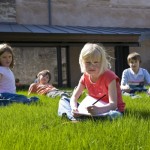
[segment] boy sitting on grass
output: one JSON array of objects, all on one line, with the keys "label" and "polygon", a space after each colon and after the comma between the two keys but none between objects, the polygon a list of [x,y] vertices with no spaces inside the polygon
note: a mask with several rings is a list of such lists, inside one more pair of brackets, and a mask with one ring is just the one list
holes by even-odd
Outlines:
[{"label": "boy sitting on grass", "polygon": [[32,83],[29,88],[28,91],[28,95],[30,95],[32,93],[36,93],[40,95],[45,95],[49,97],[55,98],[57,96],[62,96],[60,97],[64,96],[68,97],[69,95],[65,92],[59,90],[51,84],[50,85],[51,75],[49,71],[50,70],[44,70],[38,73],[36,83]]},{"label": "boy sitting on grass", "polygon": [[140,67],[141,62],[141,58],[140,54],[139,54],[135,52],[131,53],[130,53],[127,58],[128,66],[129,64],[130,68],[124,70],[122,74],[121,85],[121,89],[123,94],[126,95],[130,95],[130,96],[134,95],[135,92],[148,92],[146,93],[150,94],[150,89],[148,89],[144,86],[146,85],[150,85],[150,75],[146,69]]}]

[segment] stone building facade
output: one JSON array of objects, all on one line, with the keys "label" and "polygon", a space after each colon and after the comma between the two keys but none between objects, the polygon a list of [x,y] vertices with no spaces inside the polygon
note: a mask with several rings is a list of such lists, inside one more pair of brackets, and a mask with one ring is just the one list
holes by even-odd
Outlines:
[{"label": "stone building facade", "polygon": [[[22,24],[43,25],[80,26],[85,26],[118,27],[128,27],[132,28],[136,27],[143,28],[150,28],[150,1],[148,0],[109,0],[45,0],[36,0],[32,1],[28,0],[0,0],[0,22],[8,22]],[[16,78],[19,78],[21,83],[25,84],[29,84],[33,82],[37,73],[44,69],[50,69],[52,76],[52,83],[57,84],[57,64],[56,47],[28,47],[14,47],[15,57],[16,64],[13,70]],[[79,54],[82,47],[80,46],[71,46],[70,49],[70,59],[71,85],[72,87],[76,86],[81,75],[79,66],[78,59]],[[150,54],[149,49],[150,45],[149,39],[144,39],[146,40],[142,41],[140,47],[131,47],[129,52],[135,51],[139,52],[142,57],[142,66],[150,71],[150,67],[148,63],[150,62]],[[111,57],[112,68],[115,72],[115,66],[114,49],[111,47],[107,47],[109,53]],[[64,48],[62,48],[62,62],[64,67],[63,72],[63,77],[64,85],[66,80],[65,67],[66,61]]]},{"label": "stone building facade", "polygon": [[[112,27],[130,27],[149,28],[150,26],[149,16],[150,10],[150,1],[148,0],[96,0],[68,0],[70,1],[64,0],[51,0],[52,11],[51,14],[52,24],[55,25],[64,25],[85,26],[91,26]],[[65,18],[65,20],[63,19],[61,18]]]},{"label": "stone building facade", "polygon": [[15,0],[1,0],[0,3],[0,22],[16,22],[16,4]]}]

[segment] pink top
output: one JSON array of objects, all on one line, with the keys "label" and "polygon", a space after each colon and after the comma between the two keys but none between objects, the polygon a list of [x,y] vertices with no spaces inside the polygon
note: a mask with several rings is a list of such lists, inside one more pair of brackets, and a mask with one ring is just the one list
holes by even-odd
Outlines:
[{"label": "pink top", "polygon": [[34,83],[30,85],[28,92],[29,94],[32,93],[36,93],[41,95],[45,95],[49,92],[53,90],[55,90],[57,89],[53,86],[49,84],[43,85],[38,83]]},{"label": "pink top", "polygon": [[84,73],[81,78],[80,81],[85,87],[88,91],[88,94],[93,97],[97,99],[98,99],[104,95],[106,94],[106,96],[101,100],[107,103],[109,103],[108,94],[108,87],[110,83],[114,80],[116,80],[117,94],[118,99],[117,100],[117,106],[119,111],[122,112],[123,112],[125,108],[125,104],[122,99],[121,91],[120,87],[119,80],[118,76],[113,72],[110,70],[105,71],[101,76],[100,74],[100,76],[96,83],[94,83],[90,80],[90,76],[88,74]]}]

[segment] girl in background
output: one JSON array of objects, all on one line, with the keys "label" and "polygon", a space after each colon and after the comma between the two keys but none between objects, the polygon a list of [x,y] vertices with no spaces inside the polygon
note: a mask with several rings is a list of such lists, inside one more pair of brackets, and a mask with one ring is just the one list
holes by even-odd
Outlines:
[{"label": "girl in background", "polygon": [[0,93],[6,92],[11,93],[16,93],[15,78],[13,72],[11,70],[14,66],[14,57],[13,50],[9,45],[5,44],[0,44]]},{"label": "girl in background", "polygon": [[36,97],[27,98],[26,96],[22,95],[16,94],[16,90],[15,79],[14,75],[11,69],[14,67],[14,56],[12,47],[7,44],[3,43],[5,44],[0,44],[0,96],[1,102],[0,100],[0,105],[7,105],[9,103],[15,102],[30,103],[32,101],[36,101],[39,99]]},{"label": "girl in background", "polygon": [[41,95],[45,95],[49,97],[55,98],[57,96],[63,97],[64,96],[69,97],[69,94],[60,90],[59,90],[50,83],[51,79],[51,72],[50,74],[49,70],[43,70],[41,71],[37,74],[37,76],[36,83],[32,83],[30,86],[28,90],[28,95],[32,94],[30,93],[35,93]]}]

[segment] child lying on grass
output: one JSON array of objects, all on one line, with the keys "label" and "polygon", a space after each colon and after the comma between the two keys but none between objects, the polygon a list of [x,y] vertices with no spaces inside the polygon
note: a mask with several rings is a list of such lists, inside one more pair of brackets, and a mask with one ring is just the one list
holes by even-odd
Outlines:
[{"label": "child lying on grass", "polygon": [[28,91],[28,95],[30,95],[32,93],[36,93],[41,95],[45,95],[49,97],[55,98],[57,96],[64,96],[68,97],[69,95],[68,93],[61,91],[55,87],[51,84],[50,83],[51,79],[51,75],[49,71],[50,70],[42,70],[42,71],[38,73],[36,83],[32,83],[29,88]]},{"label": "child lying on grass", "polygon": [[81,71],[83,74],[80,79],[77,87],[74,91],[71,98],[65,100],[68,100],[68,103],[62,99],[61,99],[59,103],[58,114],[60,116],[66,113],[68,118],[71,120],[75,119],[81,116],[81,114],[78,108],[80,107],[77,102],[84,89],[86,89],[89,96],[106,104],[105,105],[97,106],[94,103],[87,106],[84,105],[84,107],[91,116],[95,116],[104,114],[105,113],[112,117],[113,116],[117,117],[118,116],[119,116],[124,112],[125,108],[125,103],[123,102],[119,81],[119,77],[113,72],[109,69],[109,65],[110,65],[107,59],[106,49],[100,44],[92,43],[88,43],[87,42],[81,51],[80,55],[79,60]]}]

